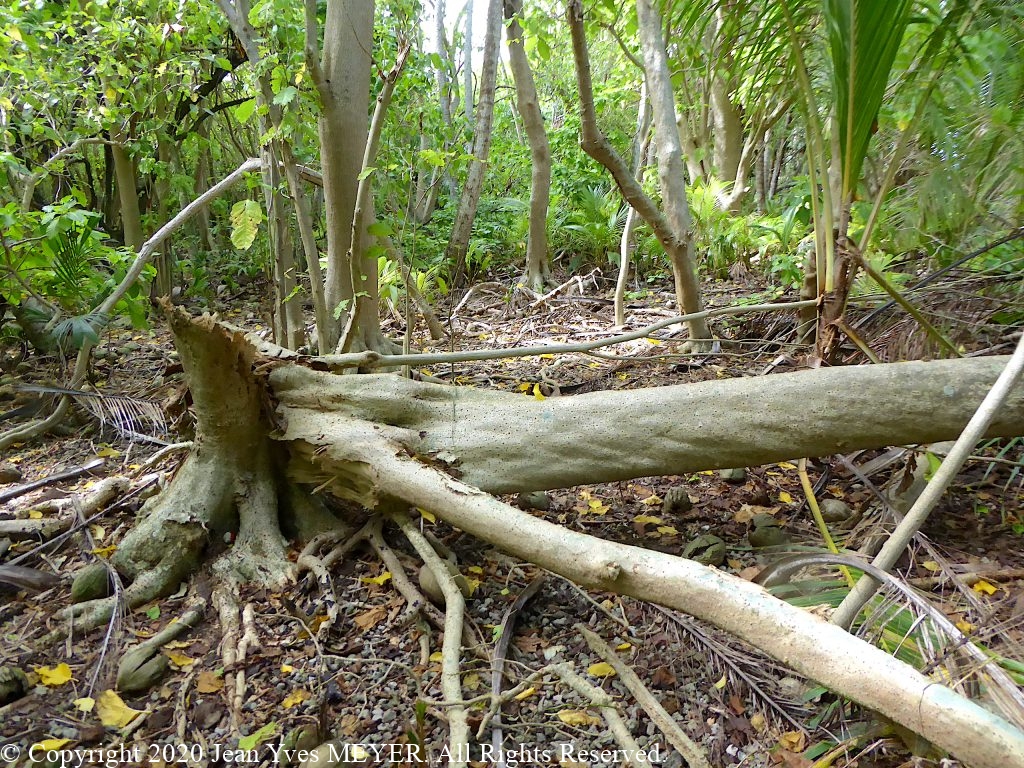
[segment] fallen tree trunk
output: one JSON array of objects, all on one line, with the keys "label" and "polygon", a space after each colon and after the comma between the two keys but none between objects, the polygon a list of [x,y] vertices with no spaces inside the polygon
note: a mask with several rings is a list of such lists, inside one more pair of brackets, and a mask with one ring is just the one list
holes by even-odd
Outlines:
[{"label": "fallen tree trunk", "polygon": [[[417,382],[390,375],[338,376],[297,365],[279,366],[269,380],[287,429],[284,440],[306,440],[311,447],[344,441],[351,418],[390,428],[389,435],[413,454],[447,464],[464,482],[492,493],[510,493],[733,467],[749,467],[800,457],[814,457],[878,447],[956,439],[1009,358],[983,358],[839,368],[625,391],[608,391],[539,401],[530,396]],[[1020,386],[987,432],[989,437],[1024,435],[1024,391]],[[319,476],[310,466],[301,471],[312,483],[329,479],[333,468],[325,464]],[[296,453],[309,459],[309,451],[299,447]]]},{"label": "fallen tree trunk", "polygon": [[[892,657],[811,614],[781,602],[756,585],[695,562],[590,537],[533,517],[483,492],[532,489],[765,462],[895,443],[934,441],[955,436],[998,373],[1001,358],[835,370],[546,400],[406,381],[395,376],[336,376],[287,360],[265,357],[238,331],[175,311],[170,320],[196,403],[202,437],[172,485],[147,508],[148,515],[119,548],[115,561],[121,571],[139,576],[145,593],[176,588],[183,561],[213,547],[224,531],[239,530],[238,542],[219,564],[243,578],[279,578],[289,570],[280,541],[285,511],[302,520],[318,514],[317,526],[330,525],[321,508],[296,506],[302,483],[366,507],[417,506],[491,544],[589,587],[621,593],[679,609],[727,630],[811,678],[901,724],[979,768],[1024,768],[1024,732]],[[1024,432],[1024,399],[1018,391],[989,432],[997,436]],[[172,575],[173,583],[156,584],[151,574]]]}]

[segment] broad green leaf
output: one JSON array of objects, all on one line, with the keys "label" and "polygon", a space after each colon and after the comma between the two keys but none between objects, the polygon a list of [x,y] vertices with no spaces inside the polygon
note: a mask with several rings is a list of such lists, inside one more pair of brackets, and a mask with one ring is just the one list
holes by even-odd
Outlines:
[{"label": "broad green leaf", "polygon": [[233,110],[235,118],[241,123],[247,122],[254,112],[256,108],[256,99],[254,98],[240,104]]},{"label": "broad green leaf", "polygon": [[276,722],[271,722],[261,728],[252,734],[239,739],[238,745],[239,749],[247,751],[254,749],[255,747],[273,737],[278,732],[278,726]]},{"label": "broad green leaf", "polygon": [[260,204],[252,200],[245,200],[235,203],[230,212],[230,219],[232,227],[231,242],[239,250],[248,250],[252,245],[256,237],[259,225],[263,219],[263,212]]},{"label": "broad green leaf", "polygon": [[286,105],[292,102],[298,94],[298,89],[290,85],[284,88],[274,96],[273,101],[275,105]]}]

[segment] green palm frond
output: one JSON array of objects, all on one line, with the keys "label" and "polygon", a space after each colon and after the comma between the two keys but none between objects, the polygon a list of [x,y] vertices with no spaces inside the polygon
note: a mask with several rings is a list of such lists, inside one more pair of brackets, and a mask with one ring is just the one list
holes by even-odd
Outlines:
[{"label": "green palm frond", "polygon": [[842,196],[844,203],[852,200],[887,87],[892,67],[906,31],[911,4],[909,0],[824,0],[823,7],[832,64],[833,104],[839,141],[842,176]]}]

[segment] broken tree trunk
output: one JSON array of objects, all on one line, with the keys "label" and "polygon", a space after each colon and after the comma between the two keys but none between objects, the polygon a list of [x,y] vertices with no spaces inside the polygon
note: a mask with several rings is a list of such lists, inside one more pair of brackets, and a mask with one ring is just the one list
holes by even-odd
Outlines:
[{"label": "broken tree trunk", "polygon": [[[414,382],[387,375],[337,376],[308,368],[322,363],[266,357],[241,333],[204,317],[194,321],[174,310],[170,321],[193,392],[202,437],[170,487],[147,508],[147,516],[119,548],[115,564],[149,592],[173,589],[199,556],[237,529],[239,540],[219,564],[236,578],[278,581],[289,574],[282,533],[286,512],[321,527],[332,520],[299,489],[305,484],[370,509],[395,504],[420,507],[486,542],[589,587],[629,595],[679,609],[729,631],[809,677],[903,725],[977,767],[1024,767],[1024,732],[886,654],[809,613],[775,599],[759,586],[689,560],[597,539],[536,518],[497,500],[480,488],[504,492],[752,464],[888,444],[948,439],[959,432],[1003,365],[1001,358],[849,368],[545,400]],[[1024,393],[1018,390],[988,434],[1007,435],[1024,433]]]}]

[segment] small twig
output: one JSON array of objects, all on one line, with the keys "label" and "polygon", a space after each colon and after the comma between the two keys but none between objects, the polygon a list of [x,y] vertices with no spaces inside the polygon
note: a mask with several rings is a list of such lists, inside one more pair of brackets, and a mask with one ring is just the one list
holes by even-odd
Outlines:
[{"label": "small twig", "polygon": [[588,645],[606,661],[615,671],[619,678],[637,701],[642,706],[656,726],[665,734],[667,740],[680,754],[691,768],[710,768],[707,758],[698,745],[685,733],[631,668],[625,664],[609,645],[599,636],[582,623],[578,623],[573,627],[582,634]]},{"label": "small twig", "polygon": [[503,735],[500,706],[496,700],[500,697],[505,673],[508,649],[518,615],[529,600],[535,595],[546,580],[546,575],[542,571],[530,583],[507,610],[501,622],[498,639],[493,655],[491,682],[491,695],[495,701],[492,702],[492,742],[497,768],[504,768],[505,762],[503,755]]},{"label": "small twig", "polygon": [[[461,646],[465,600],[459,587],[443,561],[423,535],[405,514],[394,514],[393,518],[434,576],[443,593],[445,601],[445,620],[441,667],[441,689],[446,699],[452,703],[448,715],[451,751],[461,756],[468,754],[470,732],[466,709],[462,701],[460,670],[461,664]],[[456,759],[454,755],[449,765],[453,768],[461,768],[467,764],[464,759]]]},{"label": "small twig", "polygon": [[5,502],[42,487],[64,480],[76,478],[92,471],[102,466],[105,461],[101,458],[96,458],[81,466],[65,470],[31,482],[20,485],[0,493],[0,502]]},{"label": "small twig", "polygon": [[[613,699],[607,692],[593,685],[576,673],[566,661],[552,666],[548,670],[560,678],[565,684],[590,701],[593,706],[599,708],[602,716],[619,745],[623,749],[630,764],[642,768],[652,768],[644,750],[640,748],[615,706]],[[708,766],[705,761],[701,766]]]}]

